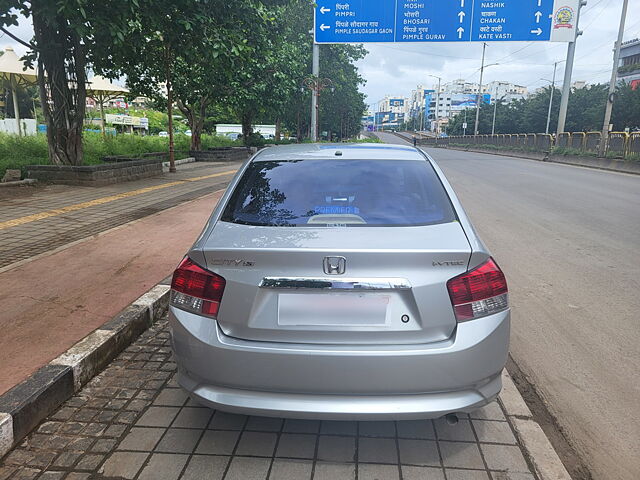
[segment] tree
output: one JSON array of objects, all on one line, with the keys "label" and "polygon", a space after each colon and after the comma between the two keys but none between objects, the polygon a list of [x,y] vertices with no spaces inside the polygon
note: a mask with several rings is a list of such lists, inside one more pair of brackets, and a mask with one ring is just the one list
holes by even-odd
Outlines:
[{"label": "tree", "polygon": [[304,27],[312,17],[312,4],[307,0],[293,0],[286,4],[273,6],[270,21],[250,30],[247,36],[247,44],[255,54],[244,58],[235,73],[231,85],[234,92],[229,101],[241,123],[244,141],[248,144],[252,138],[252,126],[257,118],[268,118],[268,122],[279,124],[292,97],[296,96],[304,77],[307,63],[310,59],[311,45],[308,29]]},{"label": "tree", "polygon": [[127,42],[115,48],[110,44],[108,36],[103,34],[98,36],[101,48],[96,52],[94,66],[97,71],[111,78],[126,75],[128,85],[133,93],[147,96],[156,100],[165,99],[168,118],[170,172],[175,172],[174,158],[173,95],[174,72],[176,64],[192,60],[197,49],[199,35],[206,43],[209,22],[212,17],[208,10],[216,2],[193,0],[138,0],[139,7],[128,23],[126,34]]},{"label": "tree", "polygon": [[[130,27],[128,35],[130,42],[115,54],[111,48],[104,50],[102,60],[97,66],[98,70],[110,77],[126,75],[128,87],[134,92],[166,103],[168,113],[172,110],[174,102],[186,118],[192,131],[191,148],[197,151],[201,146],[201,137],[208,108],[215,103],[221,103],[236,94],[233,88],[233,79],[247,58],[258,54],[247,40],[255,30],[262,31],[264,25],[271,21],[271,13],[267,5],[280,3],[276,0],[244,0],[233,2],[218,0],[141,0],[141,7]],[[170,159],[173,155],[173,130],[170,126]],[[158,88],[161,83],[165,88]]]},{"label": "tree", "polygon": [[[236,93],[231,100],[237,115],[242,124],[245,141],[251,140],[252,124],[258,120],[268,123],[275,122],[277,137],[283,125],[287,130],[296,132],[299,139],[309,129],[310,107],[310,91],[303,87],[303,80],[311,74],[312,39],[309,33],[313,24],[312,5],[308,0],[292,0],[287,4],[273,9],[274,20],[262,31],[254,30],[247,42],[260,54],[245,60],[234,81],[234,89]],[[364,97],[357,89],[364,82],[353,63],[365,56],[367,52],[361,46],[339,45],[322,45],[321,50],[321,77],[330,79],[333,92],[328,88],[322,91],[320,97],[320,129],[337,133],[340,138],[351,136],[360,131],[360,120],[365,108]]]},{"label": "tree", "polygon": [[[506,105],[499,104],[497,108],[495,132],[504,134],[527,133],[540,133],[545,131],[551,88],[549,87],[522,100],[518,100]],[[580,89],[573,89],[569,102],[566,130],[570,132],[599,131],[603,120],[608,88],[607,84],[596,84]],[[632,129],[640,125],[640,90],[635,91],[628,85],[623,83],[618,86],[615,97],[612,120],[615,130],[622,131],[626,128]],[[481,108],[479,129],[481,134],[491,133],[494,105],[483,104]],[[552,108],[550,129],[553,133],[556,129],[561,95],[560,91],[556,89]],[[449,122],[448,133],[452,135],[462,135],[463,113],[459,113]]]},{"label": "tree", "polygon": [[365,83],[364,79],[359,75],[355,62],[365,57],[367,52],[362,46],[342,45],[328,45],[322,47],[321,64],[321,76],[331,79],[335,91],[325,90],[321,96],[320,109],[320,130],[329,132],[332,139],[336,134],[340,140],[351,137],[359,133],[361,129],[361,119],[366,108],[364,96],[359,90],[359,86]]},{"label": "tree", "polygon": [[629,83],[622,83],[618,88],[614,98],[614,105],[612,119],[615,131],[623,131],[627,128],[632,131],[640,131],[640,88],[633,89]]},{"label": "tree", "polygon": [[[128,19],[137,6],[137,1],[115,0],[0,0],[0,30],[29,48],[27,59],[30,64],[37,63],[39,93],[45,121],[47,125],[48,152],[50,161],[55,164],[68,165],[80,165],[83,160],[82,137],[86,100],[86,71],[93,58],[96,34],[100,33],[109,36],[113,45],[123,42]],[[6,30],[4,26],[17,25],[18,12],[33,19],[34,38],[29,41],[17,38]]]}]

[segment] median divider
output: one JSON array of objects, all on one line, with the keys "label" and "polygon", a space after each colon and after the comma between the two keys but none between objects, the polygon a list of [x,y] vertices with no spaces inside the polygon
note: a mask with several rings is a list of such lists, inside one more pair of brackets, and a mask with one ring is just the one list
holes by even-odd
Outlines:
[{"label": "median divider", "polygon": [[547,152],[524,151],[510,150],[496,150],[479,146],[455,145],[451,144],[443,147],[452,150],[459,150],[467,152],[483,153],[491,155],[520,158],[563,164],[631,174],[640,174],[640,162],[626,160],[571,155],[551,154]]},{"label": "median divider", "polygon": [[162,282],[143,295],[111,320],[78,342],[64,353],[41,368],[25,380],[0,396],[0,458],[4,455],[43,420],[109,364],[113,359],[164,314],[168,307],[170,286]]}]

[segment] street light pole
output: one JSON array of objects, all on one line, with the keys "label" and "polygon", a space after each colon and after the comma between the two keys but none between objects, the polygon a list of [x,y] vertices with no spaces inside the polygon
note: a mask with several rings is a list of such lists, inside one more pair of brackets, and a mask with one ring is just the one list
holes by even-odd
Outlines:
[{"label": "street light pole", "polygon": [[484,68],[485,54],[487,44],[483,42],[483,47],[481,67],[480,74],[480,82],[479,87],[476,104],[476,115],[474,133],[476,137],[479,133],[479,126],[480,104],[482,92],[482,88]]},{"label": "street light pole", "polygon": [[327,78],[323,78],[313,75],[303,80],[303,86],[312,91],[312,111],[311,138],[314,142],[318,141],[318,132],[319,124],[318,117],[320,92],[329,86],[333,92],[334,91],[333,82]]},{"label": "street light pole", "polygon": [[436,97],[436,110],[435,114],[436,128],[436,137],[438,136],[440,132],[439,119],[439,106],[440,100],[441,84],[442,78],[438,76],[434,75],[427,75],[429,76],[438,79],[438,85]]},{"label": "street light pole", "polygon": [[613,103],[616,85],[617,73],[620,55],[621,46],[623,38],[626,16],[628,4],[628,0],[624,0],[621,17],[617,41],[615,47],[613,68],[610,82],[609,93],[607,101],[603,126],[599,148],[599,157],[604,157],[607,146],[609,134],[609,128],[612,112]]},{"label": "street light pole", "polygon": [[558,135],[564,132],[568,107],[569,98],[571,90],[571,86],[572,72],[574,63],[577,37],[582,33],[578,28],[581,8],[587,4],[586,0],[582,0],[579,4],[576,19],[576,39],[568,44],[563,87],[557,129],[557,133]]},{"label": "street light pole", "polygon": [[554,62],[554,71],[551,84],[550,100],[548,109],[548,113],[545,132],[547,135],[549,134],[551,115],[554,96],[555,90],[555,85],[557,66],[559,62]]},{"label": "street light pole", "polygon": [[[311,130],[310,135],[312,142],[317,142],[318,140],[318,91],[313,89],[311,99]],[[318,78],[320,73],[319,58],[319,45],[314,41],[312,49],[312,77]]]}]

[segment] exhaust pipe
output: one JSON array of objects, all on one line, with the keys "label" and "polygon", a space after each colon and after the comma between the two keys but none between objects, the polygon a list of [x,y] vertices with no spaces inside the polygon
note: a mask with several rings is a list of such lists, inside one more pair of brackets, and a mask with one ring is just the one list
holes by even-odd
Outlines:
[{"label": "exhaust pipe", "polygon": [[459,420],[456,414],[452,413],[451,414],[447,414],[445,417],[446,422],[450,425],[454,425],[458,424]]}]

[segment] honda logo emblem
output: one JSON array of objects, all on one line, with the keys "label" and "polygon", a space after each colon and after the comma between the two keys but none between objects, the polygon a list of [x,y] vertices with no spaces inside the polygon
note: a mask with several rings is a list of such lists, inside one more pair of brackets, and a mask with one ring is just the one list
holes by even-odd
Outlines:
[{"label": "honda logo emblem", "polygon": [[341,275],[345,273],[346,269],[346,258],[342,257],[325,257],[323,263],[324,273],[328,275]]}]

